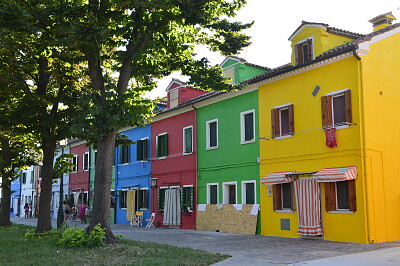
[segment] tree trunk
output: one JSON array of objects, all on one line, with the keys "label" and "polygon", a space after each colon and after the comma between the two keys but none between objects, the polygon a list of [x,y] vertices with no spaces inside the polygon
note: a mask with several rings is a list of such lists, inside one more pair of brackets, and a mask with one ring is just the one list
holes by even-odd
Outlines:
[{"label": "tree trunk", "polygon": [[91,215],[89,228],[87,228],[87,232],[90,232],[98,223],[105,229],[106,235],[106,242],[111,243],[116,242],[115,236],[113,234],[110,227],[110,209],[112,174],[112,164],[114,153],[116,134],[116,132],[112,132],[98,142],[97,149],[97,157],[94,184],[93,205],[93,209]]},{"label": "tree trunk", "polygon": [[10,208],[11,194],[11,190],[10,185],[11,187],[11,183],[8,179],[10,175],[4,174],[2,176],[2,189],[1,198],[0,219],[0,226],[11,226],[10,217]]},{"label": "tree trunk", "polygon": [[51,224],[50,209],[50,205],[52,197],[52,190],[53,168],[53,163],[56,145],[52,143],[47,143],[42,145],[43,155],[43,161],[41,191],[39,201],[39,213],[36,231],[37,233],[41,233],[46,231],[50,231],[52,228]]},{"label": "tree trunk", "polygon": [[[2,193],[1,197],[2,199],[0,211],[0,226],[11,226],[10,219],[10,208],[11,186],[11,179],[10,181],[11,174],[11,170],[6,171],[8,172],[2,174]],[[1,150],[1,156],[5,166],[12,168],[12,163],[10,141],[8,138],[0,138]]]}]

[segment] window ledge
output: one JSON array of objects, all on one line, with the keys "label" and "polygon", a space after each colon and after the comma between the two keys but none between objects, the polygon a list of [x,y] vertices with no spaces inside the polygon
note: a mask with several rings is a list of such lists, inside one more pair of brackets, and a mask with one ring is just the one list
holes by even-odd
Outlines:
[{"label": "window ledge", "polygon": [[283,136],[275,137],[274,139],[276,140],[289,138],[293,136],[294,135],[285,135]]},{"label": "window ledge", "polygon": [[129,165],[129,161],[128,163],[122,163],[118,165],[120,166],[124,166]]},{"label": "window ledge", "polygon": [[147,208],[138,208],[141,210],[150,210]]},{"label": "window ledge", "polygon": [[335,126],[333,127],[337,129],[335,130],[348,128],[351,126],[349,125],[341,125],[339,126]]},{"label": "window ledge", "polygon": [[277,210],[274,212],[279,213],[294,213],[294,210],[288,209],[284,209],[282,210]]},{"label": "window ledge", "polygon": [[211,150],[218,149],[218,146],[213,146],[215,147],[207,147],[206,150]]},{"label": "window ledge", "polygon": [[344,210],[339,210],[335,211],[329,211],[330,214],[354,214],[354,211]]},{"label": "window ledge", "polygon": [[160,160],[168,158],[168,156],[162,156],[164,157],[159,157],[156,159]]},{"label": "window ledge", "polygon": [[255,143],[255,139],[251,139],[253,140],[243,141],[241,141],[240,144],[244,144]]},{"label": "window ledge", "polygon": [[186,153],[184,151],[183,155],[192,155],[193,153],[194,152]]}]

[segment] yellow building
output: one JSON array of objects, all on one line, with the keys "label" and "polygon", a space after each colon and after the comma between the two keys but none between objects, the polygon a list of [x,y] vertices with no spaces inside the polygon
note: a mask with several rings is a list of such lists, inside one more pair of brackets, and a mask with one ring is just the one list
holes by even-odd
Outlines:
[{"label": "yellow building", "polygon": [[400,240],[400,180],[397,165],[400,161],[400,113],[397,108],[400,101],[400,24],[390,24],[395,19],[390,12],[371,19],[375,30],[366,36],[334,28],[322,23],[303,22],[289,38],[292,44],[291,63],[245,81],[250,87],[258,87],[259,96],[260,162],[261,185],[260,192],[261,214],[261,233],[265,235],[287,237],[314,237],[328,240],[367,243]]}]

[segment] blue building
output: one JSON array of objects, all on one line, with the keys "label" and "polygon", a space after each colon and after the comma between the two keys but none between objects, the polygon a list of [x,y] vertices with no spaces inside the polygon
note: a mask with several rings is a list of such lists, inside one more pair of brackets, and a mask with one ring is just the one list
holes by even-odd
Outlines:
[{"label": "blue building", "polygon": [[12,192],[11,196],[10,207],[10,217],[18,217],[23,216],[23,211],[21,208],[21,186],[22,184],[20,179],[22,178],[20,177],[18,177],[18,178],[11,182],[11,192]]},{"label": "blue building", "polygon": [[151,170],[151,162],[150,158],[151,152],[151,124],[146,126],[123,129],[119,133],[123,134],[136,143],[131,145],[121,145],[116,148],[115,158],[116,168],[115,176],[116,200],[116,224],[129,224],[131,217],[136,211],[143,212],[143,226],[146,225],[145,219],[149,219],[152,201],[150,197],[151,193],[151,182],[150,178]]}]

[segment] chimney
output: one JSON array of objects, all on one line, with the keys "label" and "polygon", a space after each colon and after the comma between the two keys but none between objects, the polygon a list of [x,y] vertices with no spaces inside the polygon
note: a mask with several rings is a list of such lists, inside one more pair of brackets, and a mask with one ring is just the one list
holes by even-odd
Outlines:
[{"label": "chimney", "polygon": [[393,16],[392,12],[387,12],[389,13],[382,14],[371,19],[371,20],[368,21],[373,24],[373,31],[376,31],[386,27],[392,25],[392,21],[396,20],[397,19]]}]

